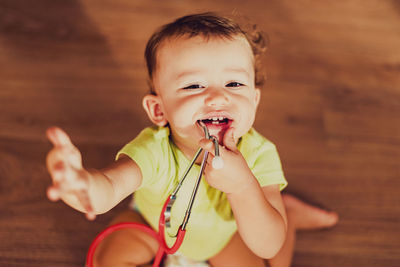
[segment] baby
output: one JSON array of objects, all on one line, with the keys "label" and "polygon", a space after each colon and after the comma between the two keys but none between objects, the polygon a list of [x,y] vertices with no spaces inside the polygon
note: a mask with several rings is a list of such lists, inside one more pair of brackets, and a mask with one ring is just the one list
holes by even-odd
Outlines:
[{"label": "baby", "polygon": [[[88,219],[94,219],[95,215],[106,212],[135,191],[135,205],[140,214],[135,211],[129,211],[119,216],[113,223],[124,221],[133,221],[145,223],[157,229],[161,209],[168,196],[178,183],[190,160],[200,146],[210,153],[195,201],[184,242],[178,252],[184,257],[194,261],[207,261],[213,266],[264,266],[264,259],[271,259],[271,265],[284,266],[282,262],[289,265],[294,239],[286,235],[295,235],[287,216],[294,206],[318,215],[312,218],[323,218],[314,227],[327,227],[336,223],[337,215],[311,207],[290,196],[283,200],[280,191],[287,185],[275,146],[252,128],[260,98],[259,55],[263,48],[264,40],[260,34],[244,32],[234,21],[211,13],[205,13],[186,16],[164,26],[149,39],[145,52],[151,92],[143,98],[143,106],[149,118],[155,125],[144,130],[118,153],[116,162],[101,171],[83,169],[80,152],[61,129],[53,127],[46,132],[54,147],[47,156],[47,166],[54,183],[48,190],[48,197],[52,200],[61,199],[70,206],[87,214]],[[116,232],[102,243],[95,255],[95,266],[137,266],[150,263],[157,251],[158,241],[137,230],[128,229]],[[201,157],[199,159],[183,185],[173,208],[171,217],[172,233],[179,227],[197,174]],[[211,163],[215,155],[214,143],[204,137],[204,132],[199,122],[205,123],[211,135],[219,139],[219,151],[225,165],[220,169],[213,168]],[[171,245],[175,238],[167,238],[167,243]],[[289,253],[285,252],[285,247],[290,249]]]}]

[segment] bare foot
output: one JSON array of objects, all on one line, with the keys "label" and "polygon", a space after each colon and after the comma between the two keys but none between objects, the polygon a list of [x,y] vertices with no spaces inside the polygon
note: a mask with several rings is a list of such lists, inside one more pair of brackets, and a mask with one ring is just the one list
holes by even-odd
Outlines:
[{"label": "bare foot", "polygon": [[286,208],[288,219],[298,230],[306,230],[328,228],[333,226],[337,224],[339,218],[337,213],[328,211],[306,203],[297,198],[292,195],[288,194],[283,194],[282,197]]}]

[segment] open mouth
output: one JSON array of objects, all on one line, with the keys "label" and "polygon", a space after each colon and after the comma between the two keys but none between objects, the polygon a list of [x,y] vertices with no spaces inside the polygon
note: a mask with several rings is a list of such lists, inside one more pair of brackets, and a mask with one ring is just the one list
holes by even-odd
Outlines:
[{"label": "open mouth", "polygon": [[217,137],[218,141],[220,145],[223,145],[223,139],[226,132],[231,126],[233,122],[233,120],[227,117],[221,116],[216,117],[212,116],[207,118],[198,120],[197,123],[201,129],[201,126],[199,122],[205,123],[204,124],[208,130],[209,134],[214,136]]},{"label": "open mouth", "polygon": [[220,126],[229,124],[232,120],[229,119],[224,117],[214,117],[212,118],[200,120],[201,121],[206,125],[208,126],[211,125],[220,125]]},{"label": "open mouth", "polygon": [[198,120],[198,122],[203,122],[208,129],[211,130],[225,130],[229,128],[233,121],[233,120],[226,117],[213,117],[209,118]]}]

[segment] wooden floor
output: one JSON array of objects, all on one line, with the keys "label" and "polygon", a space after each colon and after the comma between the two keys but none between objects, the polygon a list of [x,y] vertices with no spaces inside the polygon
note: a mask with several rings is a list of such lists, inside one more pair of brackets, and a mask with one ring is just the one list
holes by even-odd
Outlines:
[{"label": "wooden floor", "polygon": [[65,128],[83,153],[85,166],[96,168],[111,162],[117,150],[150,123],[141,108],[141,98],[147,91],[143,55],[146,40],[158,26],[184,14],[210,10],[228,13],[239,12],[253,21],[269,35],[270,47],[265,61],[268,73],[255,128],[277,144],[289,185],[287,190],[315,204],[337,211],[341,218],[339,225],[330,231],[299,232],[293,266],[400,266],[400,5],[398,1],[383,0],[315,1],[300,0],[246,1],[188,1],[106,0],[102,1],[0,0],[0,266],[34,267],[39,266],[82,267],[87,249],[92,239],[117,212],[126,208],[127,200],[93,222],[87,222],[83,216],[61,203],[50,203],[44,195],[50,179],[45,169],[45,157],[50,145],[44,135],[45,129],[53,124]]}]

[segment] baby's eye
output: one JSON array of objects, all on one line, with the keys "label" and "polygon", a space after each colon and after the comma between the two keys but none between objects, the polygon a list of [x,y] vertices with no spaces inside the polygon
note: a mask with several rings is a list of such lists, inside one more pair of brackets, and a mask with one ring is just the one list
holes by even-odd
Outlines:
[{"label": "baby's eye", "polygon": [[238,87],[244,86],[244,84],[237,82],[231,82],[227,84],[226,87],[235,87],[233,88]]},{"label": "baby's eye", "polygon": [[190,85],[183,88],[184,89],[197,89],[204,88],[204,87],[198,84],[192,84],[194,85]]}]

